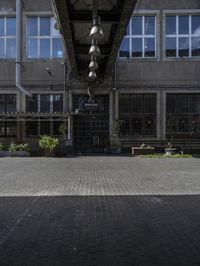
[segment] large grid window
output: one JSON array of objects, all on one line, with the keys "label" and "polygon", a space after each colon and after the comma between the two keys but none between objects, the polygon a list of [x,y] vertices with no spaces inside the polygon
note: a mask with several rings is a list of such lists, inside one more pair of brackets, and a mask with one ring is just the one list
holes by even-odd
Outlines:
[{"label": "large grid window", "polygon": [[55,25],[56,21],[54,17],[28,17],[27,20],[27,58],[31,59],[44,58],[42,59],[59,58],[63,58],[63,41],[59,32],[59,30],[56,30]]},{"label": "large grid window", "polygon": [[16,136],[16,121],[11,121],[7,120],[9,121],[0,121],[0,136],[3,137],[11,137]]},{"label": "large grid window", "polygon": [[14,94],[0,94],[0,113],[15,112],[16,112],[16,95]]},{"label": "large grid window", "polygon": [[156,102],[156,94],[120,94],[119,99],[119,118],[124,121],[123,125],[122,136],[132,136],[140,138],[143,137],[156,137],[156,115],[157,111]]},{"label": "large grid window", "polygon": [[[26,111],[29,112],[42,112],[47,113],[58,112],[62,112],[63,110],[63,95],[61,94],[52,94],[54,95],[46,94],[36,94],[31,98],[27,97],[26,106]],[[41,119],[39,120],[31,121],[27,121],[26,124],[26,133],[27,137],[37,136],[42,135],[60,135],[59,128],[62,122],[60,121],[56,121],[53,117],[48,120]]]},{"label": "large grid window", "polygon": [[167,15],[166,18],[166,57],[177,58],[183,58],[200,57],[200,15]]},{"label": "large grid window", "polygon": [[155,58],[156,56],[156,16],[152,15],[147,15],[149,16],[136,16],[132,17],[129,24],[127,29],[126,34],[122,42],[121,46],[119,50],[119,57],[122,58]]},{"label": "large grid window", "polygon": [[173,137],[171,136],[178,138],[191,137],[195,137],[199,138],[200,136],[200,94],[167,94],[166,102],[167,120],[166,125],[167,123],[167,135]]},{"label": "large grid window", "polygon": [[13,17],[0,17],[0,59],[15,59],[16,55],[16,19]]}]

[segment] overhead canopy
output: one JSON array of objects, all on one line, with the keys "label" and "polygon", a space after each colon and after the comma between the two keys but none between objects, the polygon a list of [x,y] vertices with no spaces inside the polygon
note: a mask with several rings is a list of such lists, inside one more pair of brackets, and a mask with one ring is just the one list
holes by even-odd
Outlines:
[{"label": "overhead canopy", "polygon": [[118,50],[126,30],[126,28],[131,17],[137,0],[52,0],[53,8],[63,36],[72,71],[75,76],[83,74],[87,77],[88,67],[90,61],[90,57],[88,53],[91,45],[91,41],[89,37],[89,33],[92,26],[92,16],[94,8],[98,8],[98,14],[101,19],[102,26],[104,33],[104,38],[98,43],[101,51],[101,56],[98,58],[99,70],[98,74],[102,76],[111,74],[112,66],[117,56]]}]

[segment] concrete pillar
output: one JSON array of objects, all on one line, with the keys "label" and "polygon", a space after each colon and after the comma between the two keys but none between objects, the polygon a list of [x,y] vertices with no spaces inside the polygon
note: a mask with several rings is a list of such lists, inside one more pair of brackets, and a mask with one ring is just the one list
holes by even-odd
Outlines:
[{"label": "concrete pillar", "polygon": [[162,106],[163,112],[162,116],[163,126],[163,140],[166,140],[166,94],[167,93],[163,92],[163,97],[162,95],[163,101],[163,105]]},{"label": "concrete pillar", "polygon": [[113,92],[112,90],[109,94],[109,135],[112,136],[113,124]]},{"label": "concrete pillar", "polygon": [[161,102],[162,102],[160,90],[157,94],[157,139],[160,140],[161,140],[162,136],[161,127],[161,107],[162,109]]},{"label": "concrete pillar", "polygon": [[115,92],[115,119],[118,119],[119,117],[119,94],[116,90]]}]

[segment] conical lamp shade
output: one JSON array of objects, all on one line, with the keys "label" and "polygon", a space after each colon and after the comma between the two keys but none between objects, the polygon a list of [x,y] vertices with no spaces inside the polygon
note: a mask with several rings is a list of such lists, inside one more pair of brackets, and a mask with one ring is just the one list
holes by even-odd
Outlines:
[{"label": "conical lamp shade", "polygon": [[96,44],[92,44],[90,48],[89,53],[91,56],[99,56],[101,53],[98,45]]},{"label": "conical lamp shade", "polygon": [[93,59],[92,59],[89,65],[89,69],[92,71],[93,70],[94,71],[98,69],[99,67],[97,62]]},{"label": "conical lamp shade", "polygon": [[90,71],[89,75],[88,76],[88,80],[92,81],[96,79],[97,77],[96,72],[94,71]]},{"label": "conical lamp shade", "polygon": [[90,32],[89,36],[90,38],[98,41],[102,39],[104,36],[104,35],[101,24],[100,18],[98,15],[98,17],[93,19],[93,25]]}]

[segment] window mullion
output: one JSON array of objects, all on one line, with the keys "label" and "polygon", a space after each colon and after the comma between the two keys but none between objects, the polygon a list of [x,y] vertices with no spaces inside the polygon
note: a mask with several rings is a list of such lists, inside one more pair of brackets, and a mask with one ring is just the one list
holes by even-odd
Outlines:
[{"label": "window mullion", "polygon": [[189,17],[189,56],[191,59],[192,55],[192,36],[191,38],[192,32],[192,27],[191,18],[191,14]]},{"label": "window mullion", "polygon": [[180,17],[176,16],[176,57],[179,57],[179,18]]}]

